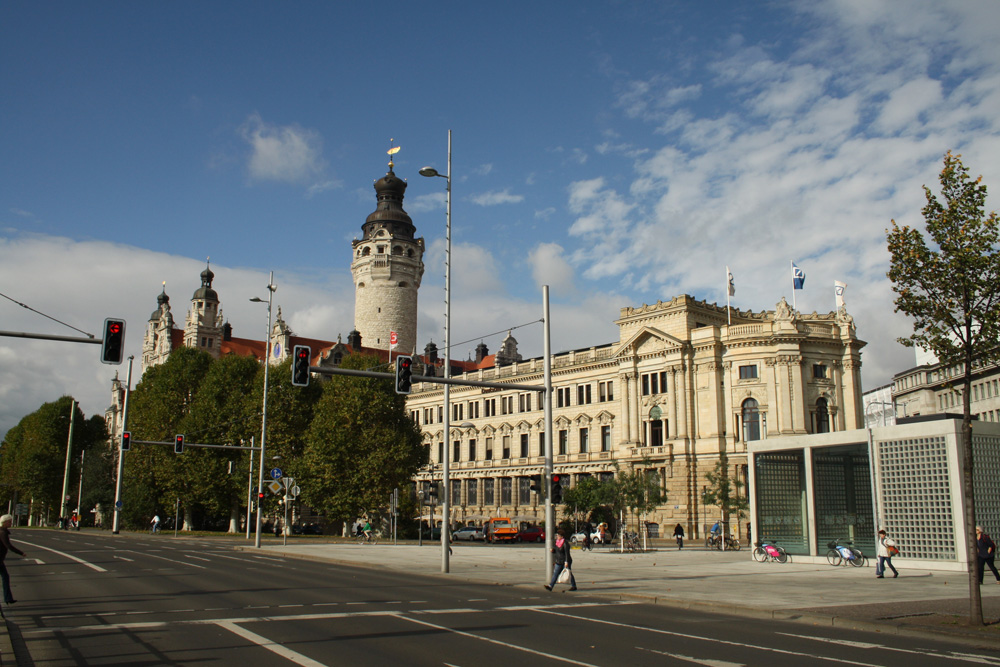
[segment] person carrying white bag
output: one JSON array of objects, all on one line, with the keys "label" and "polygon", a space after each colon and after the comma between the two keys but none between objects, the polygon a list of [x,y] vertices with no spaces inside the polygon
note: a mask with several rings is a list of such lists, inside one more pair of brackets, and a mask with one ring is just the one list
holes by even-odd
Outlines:
[{"label": "person carrying white bag", "polygon": [[576,582],[571,569],[572,561],[571,550],[569,542],[563,529],[558,529],[555,542],[555,546],[552,550],[554,557],[554,568],[552,578],[550,584],[544,585],[545,589],[551,591],[557,583],[566,583],[570,584],[569,592],[577,590]]}]

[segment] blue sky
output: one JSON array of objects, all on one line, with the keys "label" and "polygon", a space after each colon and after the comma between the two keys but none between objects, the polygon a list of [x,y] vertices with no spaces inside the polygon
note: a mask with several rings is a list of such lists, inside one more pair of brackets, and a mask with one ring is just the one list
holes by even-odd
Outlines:
[{"label": "blue sky", "polygon": [[[935,188],[943,154],[951,148],[991,187],[1000,187],[1000,5],[994,2],[840,0],[819,2],[333,3],[194,2],[4,3],[0,9],[0,292],[96,335],[105,316],[126,317],[128,352],[139,355],[142,332],[164,280],[177,321],[182,321],[209,255],[224,313],[238,336],[262,338],[266,313],[248,297],[263,294],[270,269],[276,274],[275,302],[298,335],[333,339],[353,328],[350,243],[375,205],[372,183],[385,173],[390,140],[401,146],[394,172],[409,181],[405,204],[428,248],[420,300],[419,345],[443,341],[444,181],[416,174],[426,164],[445,171],[447,131],[453,130],[453,357],[466,358],[482,336],[492,352],[501,337],[486,335],[540,318],[541,284],[550,284],[555,350],[613,342],[619,309],[685,294],[725,304],[725,266],[736,275],[735,305],[760,311],[791,295],[790,260],[807,271],[806,289],[795,294],[800,311],[834,309],[833,280],[847,282],[846,301],[864,341],[864,387],[876,387],[913,363],[913,353],[894,341],[911,330],[907,319],[893,314],[884,231],[891,219],[919,225],[924,183]],[[0,434],[42,403],[72,393],[88,414],[104,411],[114,368],[98,364],[96,346],[0,338]],[[76,333],[0,298],[0,330]],[[541,329],[536,325],[514,330],[525,356],[541,354]]]}]

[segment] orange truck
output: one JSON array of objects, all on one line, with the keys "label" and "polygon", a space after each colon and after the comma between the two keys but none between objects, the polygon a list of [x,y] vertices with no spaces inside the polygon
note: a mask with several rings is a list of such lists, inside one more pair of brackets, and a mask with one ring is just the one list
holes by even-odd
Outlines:
[{"label": "orange truck", "polygon": [[487,522],[485,539],[489,542],[516,541],[518,530],[509,518],[492,518]]}]

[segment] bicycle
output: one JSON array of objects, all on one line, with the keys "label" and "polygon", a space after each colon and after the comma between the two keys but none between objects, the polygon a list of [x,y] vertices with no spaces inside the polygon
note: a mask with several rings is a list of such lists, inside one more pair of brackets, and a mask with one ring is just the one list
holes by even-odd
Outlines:
[{"label": "bicycle", "polygon": [[866,558],[861,550],[853,547],[853,542],[848,541],[841,545],[841,540],[836,540],[828,543],[829,550],[827,554],[827,559],[830,565],[835,566],[848,563],[856,567],[863,567],[866,563]]},{"label": "bicycle", "polygon": [[757,544],[753,552],[753,557],[757,562],[774,561],[781,563],[787,562],[788,556],[784,549],[772,542],[761,541]]},{"label": "bicycle", "polygon": [[626,531],[620,534],[614,543],[621,544],[624,550],[630,552],[643,551],[639,537],[639,535],[635,532]]},{"label": "bicycle", "polygon": [[371,531],[370,534],[366,535],[363,532],[358,538],[358,545],[367,544],[371,544],[373,545],[378,544],[380,537],[380,533],[376,531]]}]

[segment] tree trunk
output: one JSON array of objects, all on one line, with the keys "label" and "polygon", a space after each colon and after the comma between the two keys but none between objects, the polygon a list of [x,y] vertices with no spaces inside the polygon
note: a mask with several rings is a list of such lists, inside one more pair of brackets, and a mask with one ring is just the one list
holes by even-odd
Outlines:
[{"label": "tree trunk", "polygon": [[976,520],[973,470],[974,462],[972,441],[971,406],[972,366],[971,355],[967,354],[965,362],[965,374],[963,384],[962,459],[962,482],[964,499],[963,516],[966,533],[969,586],[969,600],[970,604],[969,621],[970,626],[984,626],[980,585],[977,572],[978,560],[978,546],[975,532]]}]

